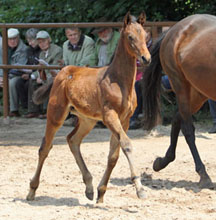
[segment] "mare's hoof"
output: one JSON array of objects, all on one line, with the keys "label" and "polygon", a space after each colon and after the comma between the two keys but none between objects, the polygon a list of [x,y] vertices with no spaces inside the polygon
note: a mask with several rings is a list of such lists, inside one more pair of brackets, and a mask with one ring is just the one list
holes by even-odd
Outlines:
[{"label": "mare's hoof", "polygon": [[199,187],[202,189],[214,189],[214,186],[210,178],[205,179],[207,178],[203,179],[205,178],[201,179],[200,179],[199,183]]},{"label": "mare's hoof", "polygon": [[157,158],[156,158],[153,164],[153,170],[157,172],[161,170],[163,168],[162,165],[162,160],[164,160],[160,157],[159,157]]},{"label": "mare's hoof", "polygon": [[137,191],[137,195],[139,199],[146,199],[147,198],[144,192],[144,190],[142,187],[141,189]]},{"label": "mare's hoof", "polygon": [[26,198],[26,200],[31,201],[33,201],[35,198],[35,190],[31,189],[30,190]]}]

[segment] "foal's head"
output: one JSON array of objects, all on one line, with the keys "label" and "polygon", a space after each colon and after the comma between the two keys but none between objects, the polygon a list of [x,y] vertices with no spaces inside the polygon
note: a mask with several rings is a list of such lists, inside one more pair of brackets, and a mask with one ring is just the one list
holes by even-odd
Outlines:
[{"label": "foal's head", "polygon": [[126,47],[128,52],[133,56],[139,59],[144,64],[149,64],[151,61],[151,56],[147,47],[146,42],[146,38],[147,34],[144,29],[143,27],[146,20],[146,16],[145,13],[141,13],[141,14],[136,22],[134,18],[129,14],[131,13],[127,13],[124,19],[124,23],[122,31],[122,33],[124,40],[125,47]]}]

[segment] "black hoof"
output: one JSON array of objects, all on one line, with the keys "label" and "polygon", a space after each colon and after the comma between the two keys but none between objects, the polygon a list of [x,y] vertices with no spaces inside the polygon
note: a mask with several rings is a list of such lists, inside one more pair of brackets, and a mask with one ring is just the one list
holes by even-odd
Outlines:
[{"label": "black hoof", "polygon": [[214,189],[214,186],[210,178],[206,179],[200,179],[198,186],[199,184],[199,188],[204,189]]},{"label": "black hoof", "polygon": [[157,172],[164,168],[162,165],[162,163],[163,159],[161,157],[157,157],[159,158],[156,158],[153,164],[153,170]]}]

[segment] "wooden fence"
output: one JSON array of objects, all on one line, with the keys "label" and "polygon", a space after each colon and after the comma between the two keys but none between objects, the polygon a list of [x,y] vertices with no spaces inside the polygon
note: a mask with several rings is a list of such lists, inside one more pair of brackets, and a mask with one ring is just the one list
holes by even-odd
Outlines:
[{"label": "wooden fence", "polygon": [[[8,57],[7,34],[7,29],[10,28],[16,28],[20,29],[20,28],[24,29],[29,28],[37,28],[41,29],[48,28],[60,28],[75,27],[84,28],[95,27],[93,28],[100,27],[113,27],[118,28],[122,27],[123,23],[121,22],[100,22],[98,23],[21,23],[0,23],[0,27],[2,31],[2,37],[3,63],[4,64],[0,65],[0,69],[3,69],[3,113],[4,121],[7,123],[9,113],[8,88],[8,69],[13,69],[11,68],[20,69],[24,69],[22,68],[29,69],[60,69],[61,67],[57,65],[46,66],[34,65],[9,65],[8,62]],[[163,28],[168,28],[176,23],[177,22],[146,22],[145,26],[147,27],[151,27],[152,29],[152,35],[153,39],[156,39],[160,33],[161,33]]]}]

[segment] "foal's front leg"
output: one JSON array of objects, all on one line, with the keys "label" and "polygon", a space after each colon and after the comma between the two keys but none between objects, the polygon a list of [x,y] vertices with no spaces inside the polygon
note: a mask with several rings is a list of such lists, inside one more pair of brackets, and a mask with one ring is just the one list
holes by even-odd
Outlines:
[{"label": "foal's front leg", "polygon": [[120,147],[119,142],[114,135],[112,135],[110,141],[110,150],[108,158],[107,167],[102,179],[101,178],[100,184],[99,184],[97,189],[98,191],[97,203],[101,203],[103,202],[103,198],[106,191],[108,182],[112,171],[116,164],[119,157],[119,153]]},{"label": "foal's front leg", "polygon": [[[141,183],[140,178],[137,174],[134,167],[134,164],[132,156],[132,145],[130,140],[124,131],[128,131],[127,130],[129,126],[129,118],[124,121],[123,128],[117,114],[116,113],[112,111],[113,112],[107,112],[107,113],[104,118],[104,122],[111,131],[113,135],[111,140],[110,147],[110,151],[108,159],[107,167],[103,177],[98,187],[98,195],[97,202],[103,202],[103,197],[106,191],[107,186],[112,170],[114,167],[118,159],[119,155],[119,146],[121,147],[123,151],[126,156],[129,163],[131,174],[131,178],[134,183],[136,188],[137,196],[140,198],[144,198],[144,190]],[[114,139],[115,137],[116,141]]]}]

